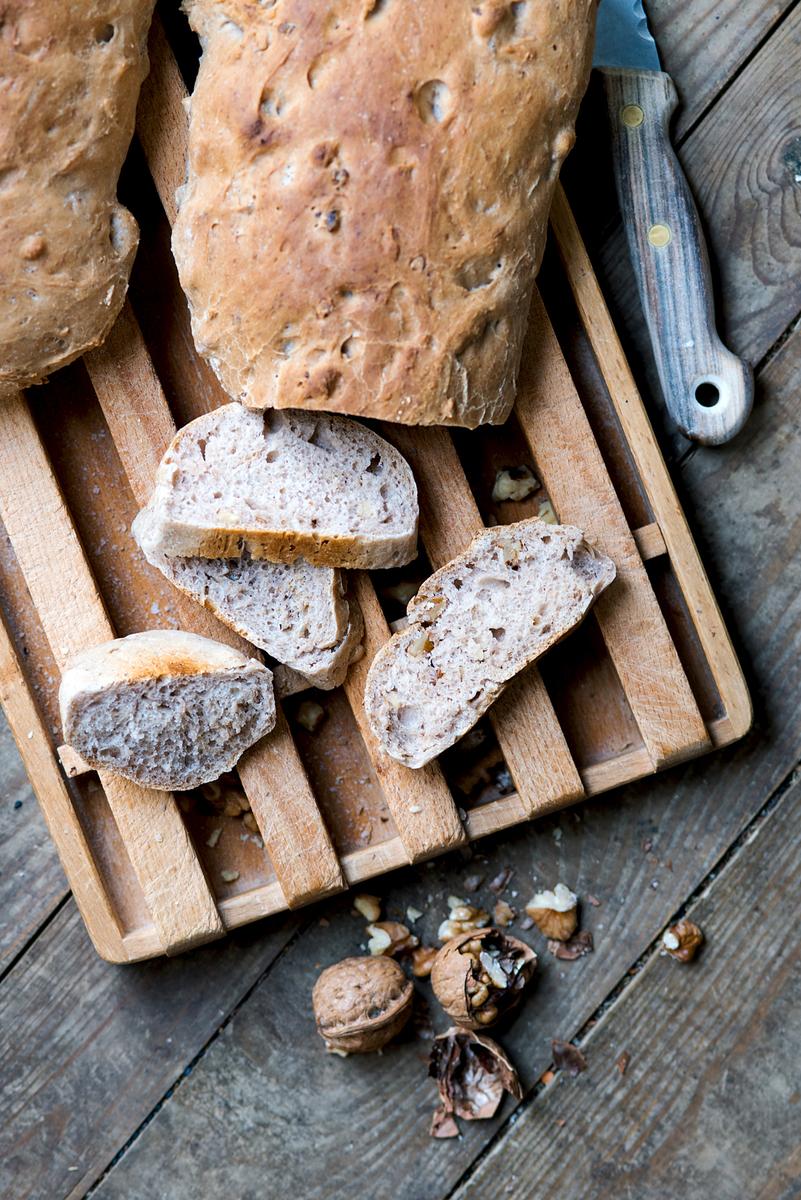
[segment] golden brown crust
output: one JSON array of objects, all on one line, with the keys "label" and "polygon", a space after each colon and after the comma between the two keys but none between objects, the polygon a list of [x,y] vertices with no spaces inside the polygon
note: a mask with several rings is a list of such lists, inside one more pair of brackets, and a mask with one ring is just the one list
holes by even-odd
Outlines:
[{"label": "golden brown crust", "polygon": [[0,396],[34,383],[103,341],[122,305],[139,234],[133,216],[116,201],[117,178],[132,135],[138,91],[147,69],[146,38],[153,0],[87,0],[79,5],[47,0],[35,4],[18,1],[4,5],[0,27],[0,385]]},{"label": "golden brown crust", "polygon": [[269,8],[235,0],[188,0],[189,17],[204,41],[204,55],[192,101],[188,184],[183,190],[172,245],[192,311],[194,337],[231,396],[252,407],[304,407],[417,423],[477,424],[506,419],[512,403],[531,289],[542,251],[553,185],[572,142],[576,109],[588,75],[595,0],[485,0],[475,5],[455,0],[416,6],[401,0],[343,0],[334,7],[311,0],[279,0]]}]

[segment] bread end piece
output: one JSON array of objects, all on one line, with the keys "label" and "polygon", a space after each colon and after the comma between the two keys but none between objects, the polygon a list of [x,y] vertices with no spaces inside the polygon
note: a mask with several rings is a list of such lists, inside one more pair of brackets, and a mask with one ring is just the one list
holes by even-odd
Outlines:
[{"label": "bread end piece", "polygon": [[271,672],[264,665],[219,642],[181,631],[156,629],[103,643],[73,657],[65,668],[58,694],[65,741],[95,769],[114,772],[141,786],[170,791],[187,790],[212,781],[235,766],[242,754],[274,727],[276,713]]}]

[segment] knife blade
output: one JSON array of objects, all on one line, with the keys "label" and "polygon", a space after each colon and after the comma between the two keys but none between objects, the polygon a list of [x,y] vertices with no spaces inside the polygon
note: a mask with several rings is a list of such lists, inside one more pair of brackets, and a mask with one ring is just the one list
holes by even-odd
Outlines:
[{"label": "knife blade", "polygon": [[749,365],[726,348],[717,333],[709,258],[699,216],[687,181],[670,140],[670,121],[678,103],[675,85],[662,69],[657,47],[651,34],[642,0],[602,0],[598,11],[594,63],[602,74],[612,137],[613,172],[628,244],[667,410],[686,437],[711,446],[728,441],[742,428],[753,404],[753,375]]}]

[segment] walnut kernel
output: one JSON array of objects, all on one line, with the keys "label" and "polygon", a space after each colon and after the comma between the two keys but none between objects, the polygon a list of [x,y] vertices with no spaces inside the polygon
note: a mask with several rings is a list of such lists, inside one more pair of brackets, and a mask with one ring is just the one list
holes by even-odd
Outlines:
[{"label": "walnut kernel", "polygon": [[663,947],[670,956],[683,963],[690,963],[705,939],[700,927],[685,918],[668,928],[663,935],[662,943]]},{"label": "walnut kernel", "polygon": [[577,924],[577,896],[562,883],[558,883],[553,891],[537,892],[526,905],[526,912],[532,918],[539,929],[546,937],[554,940],[567,941],[575,931]]},{"label": "walnut kernel", "polygon": [[448,942],[439,952],[432,968],[431,979],[435,995],[446,1013],[461,1026],[472,1029],[490,1026],[519,1001],[523,989],[533,974],[537,961],[536,954],[524,943],[493,928],[464,933]]}]

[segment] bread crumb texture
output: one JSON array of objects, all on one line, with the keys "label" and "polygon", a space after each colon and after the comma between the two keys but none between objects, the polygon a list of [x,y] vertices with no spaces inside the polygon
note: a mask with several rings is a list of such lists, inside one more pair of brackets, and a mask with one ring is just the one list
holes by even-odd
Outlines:
[{"label": "bread crumb texture", "polygon": [[153,0],[86,0],[80,4],[43,0],[35,4],[5,4],[0,22],[0,369],[0,397],[34,383],[103,341],[122,306],[139,235],[135,220],[116,200],[117,179],[133,132],[137,97],[147,69],[146,37],[153,8]]},{"label": "bread crumb texture", "polygon": [[203,43],[203,56],[191,105],[188,180],[181,190],[172,246],[191,309],[194,338],[230,395],[251,407],[292,407],[344,412],[415,424],[442,423],[469,426],[505,420],[511,408],[533,282],[544,246],[550,201],[561,164],[573,142],[575,114],[589,74],[595,0],[444,0],[418,5],[398,0],[283,0],[260,6],[241,0],[188,0],[188,14]]},{"label": "bread crumb texture", "polygon": [[487,530],[475,537],[466,551],[429,577],[408,606],[409,625],[383,645],[373,660],[366,680],[365,711],[375,736],[388,754],[409,767],[421,767],[464,735],[500,695],[510,680],[579,625],[595,600],[615,578],[614,563],[585,542],[581,531],[573,526],[550,526],[534,517],[518,523]]}]

